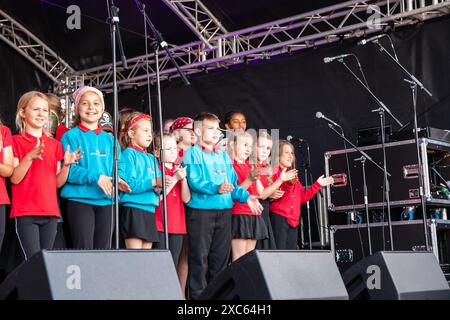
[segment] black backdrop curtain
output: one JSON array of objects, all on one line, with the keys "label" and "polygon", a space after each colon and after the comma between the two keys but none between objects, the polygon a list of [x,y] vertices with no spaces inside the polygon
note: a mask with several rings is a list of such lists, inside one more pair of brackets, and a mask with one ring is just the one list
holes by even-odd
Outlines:
[{"label": "black backdrop curtain", "polygon": [[14,121],[16,111],[17,103],[21,95],[27,91],[34,90],[38,90],[46,92],[51,88],[51,81],[42,73],[16,51],[0,40],[0,120],[9,126],[14,133],[15,131]]}]

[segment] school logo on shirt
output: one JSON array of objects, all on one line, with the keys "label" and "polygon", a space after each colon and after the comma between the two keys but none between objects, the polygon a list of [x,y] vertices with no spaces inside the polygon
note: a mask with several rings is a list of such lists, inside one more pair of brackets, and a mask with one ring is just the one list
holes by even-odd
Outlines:
[{"label": "school logo on shirt", "polygon": [[216,169],[215,172],[217,175],[224,175],[226,174],[226,170],[222,169]]},{"label": "school logo on shirt", "polygon": [[107,155],[106,151],[96,150],[95,152],[91,152],[90,155],[95,156],[104,157],[108,156]]}]

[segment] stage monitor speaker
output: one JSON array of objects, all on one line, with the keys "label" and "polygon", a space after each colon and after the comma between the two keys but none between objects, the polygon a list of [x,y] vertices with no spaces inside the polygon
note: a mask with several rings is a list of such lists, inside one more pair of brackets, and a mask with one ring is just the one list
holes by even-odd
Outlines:
[{"label": "stage monitor speaker", "polygon": [[11,273],[0,286],[0,299],[41,300],[182,300],[183,296],[171,254],[168,250],[75,250],[53,251],[43,250],[24,262]]},{"label": "stage monitor speaker", "polygon": [[346,271],[343,275],[344,282],[349,294],[350,299],[355,300],[364,300],[368,299],[379,300],[432,300],[450,299],[450,288],[437,260],[433,253],[429,252],[394,251],[388,252],[381,251],[361,260]]},{"label": "stage monitor speaker", "polygon": [[331,299],[348,300],[348,295],[331,251],[286,251],[254,250],[234,262],[212,280],[200,296],[200,300],[292,300],[315,299]]}]

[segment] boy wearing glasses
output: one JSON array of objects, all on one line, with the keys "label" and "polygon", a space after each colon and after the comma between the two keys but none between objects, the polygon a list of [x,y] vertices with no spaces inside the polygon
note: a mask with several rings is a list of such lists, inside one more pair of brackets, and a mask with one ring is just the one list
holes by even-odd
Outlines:
[{"label": "boy wearing glasses", "polygon": [[191,198],[188,203],[187,222],[189,249],[188,257],[189,271],[189,291],[192,299],[197,299],[210,281],[228,265],[231,246],[231,209],[234,204],[233,200],[243,203],[247,203],[254,214],[260,214],[263,209],[256,197],[250,195],[247,190],[237,184],[237,176],[230,159],[226,152],[217,150],[216,145],[221,136],[219,125],[220,121],[218,117],[212,113],[202,112],[195,118],[194,131],[198,139],[198,143],[187,150],[184,156],[183,164],[186,168],[187,178],[191,193]]}]

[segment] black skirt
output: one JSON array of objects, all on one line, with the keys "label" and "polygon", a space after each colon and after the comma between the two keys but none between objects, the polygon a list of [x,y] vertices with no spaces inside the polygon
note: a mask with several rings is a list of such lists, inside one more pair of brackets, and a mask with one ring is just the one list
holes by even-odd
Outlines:
[{"label": "black skirt", "polygon": [[120,218],[120,231],[121,235],[124,239],[131,238],[138,238],[148,242],[158,242],[159,240],[156,224],[155,215],[156,214],[136,208],[130,207],[121,207]]},{"label": "black skirt", "polygon": [[269,208],[269,204],[270,204],[269,200],[260,200],[260,202],[263,207],[262,217],[267,226],[268,236],[267,238],[260,240],[257,241],[256,248],[258,250],[276,250],[276,244],[275,240],[272,226],[270,218]]},{"label": "black skirt", "polygon": [[232,239],[252,239],[259,240],[264,239],[268,237],[268,233],[266,224],[263,219],[261,215],[255,216],[256,215],[236,214],[232,214]]}]

